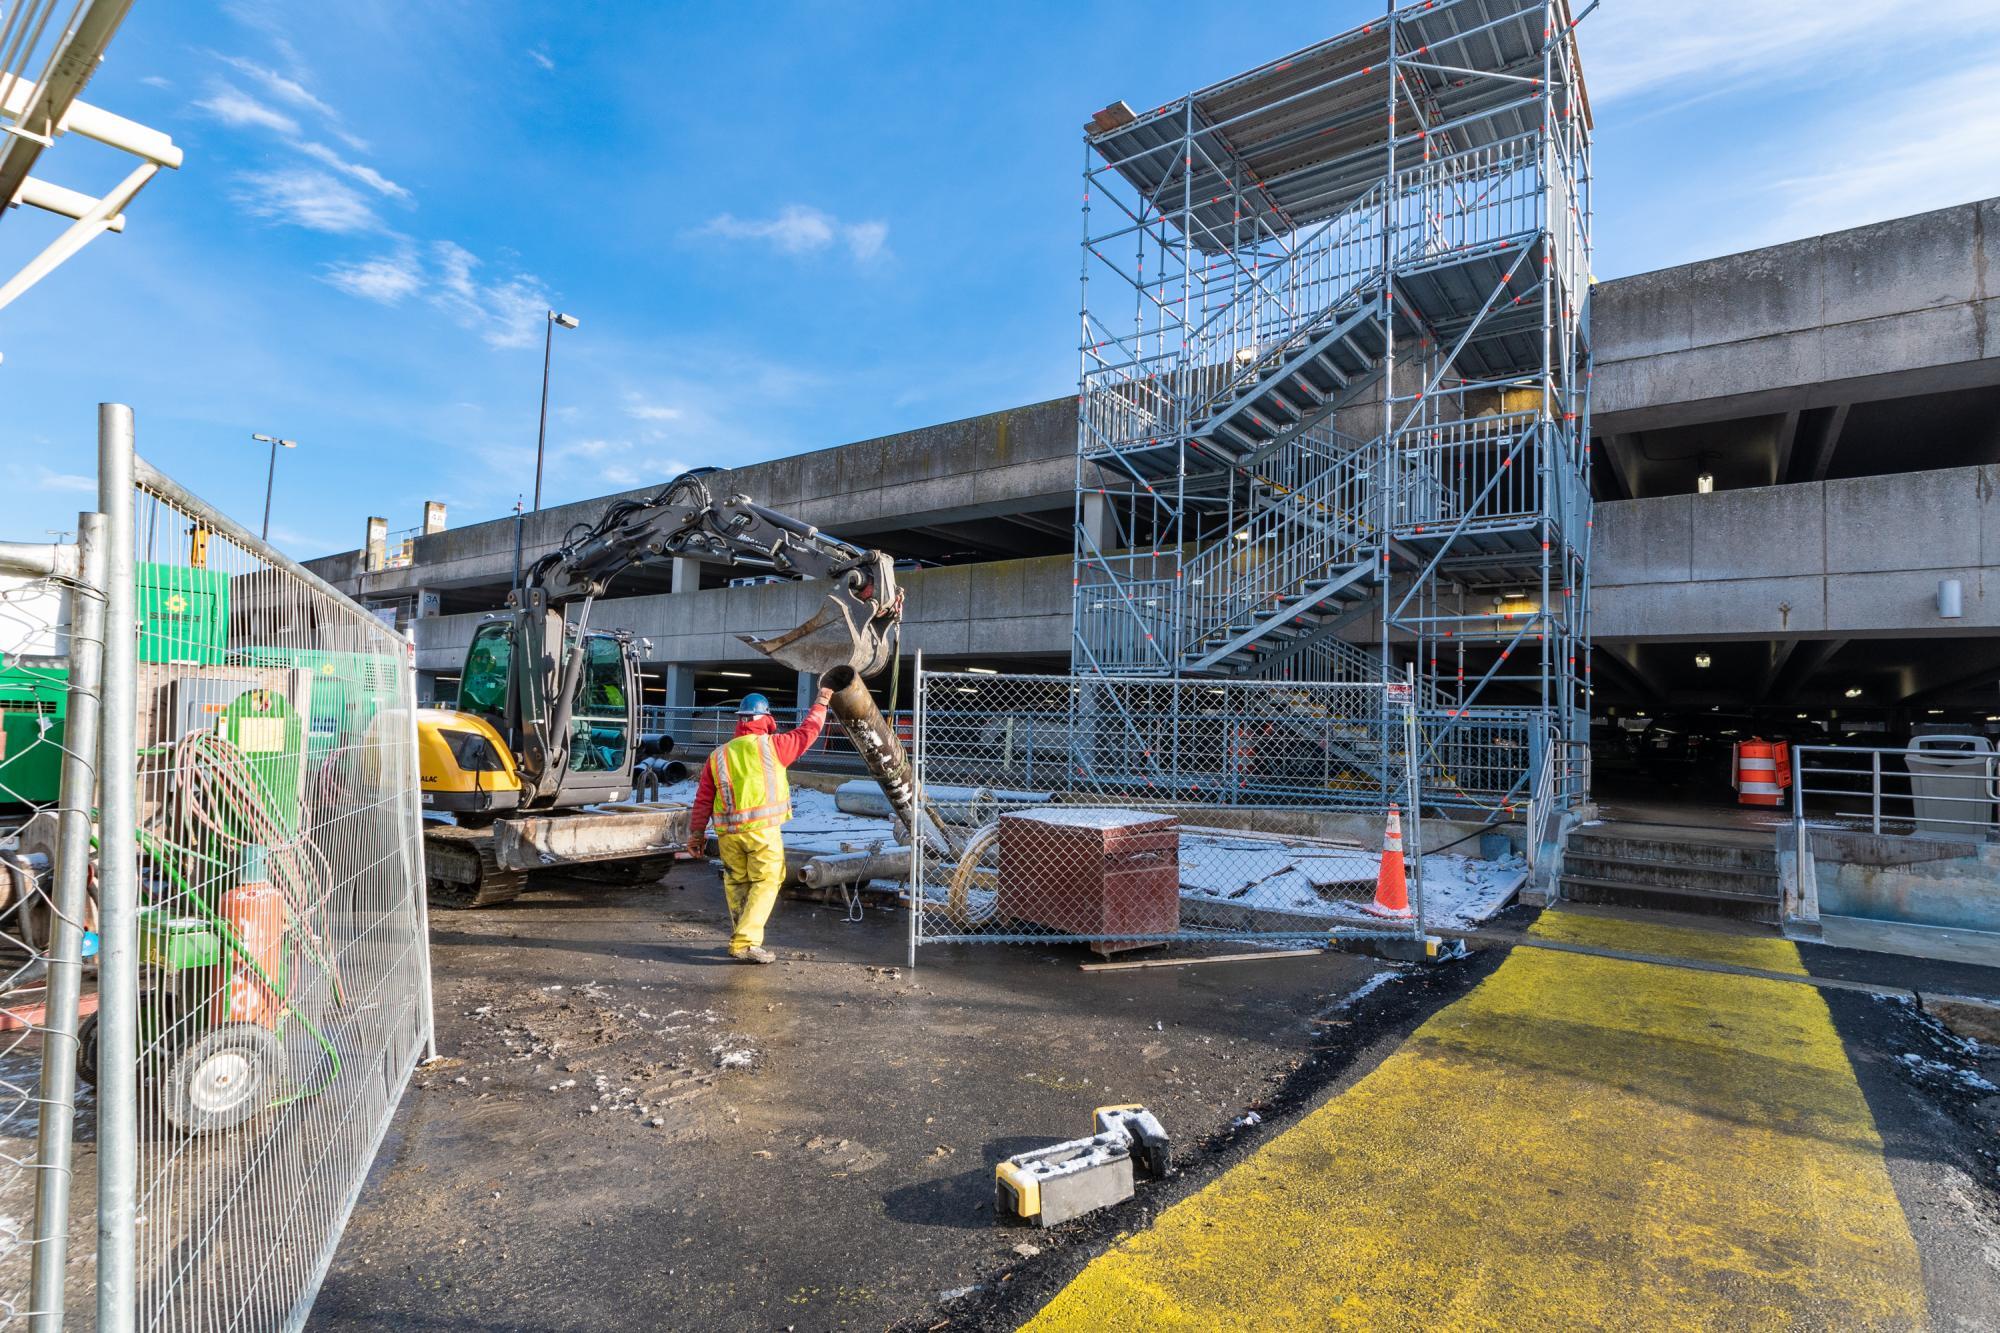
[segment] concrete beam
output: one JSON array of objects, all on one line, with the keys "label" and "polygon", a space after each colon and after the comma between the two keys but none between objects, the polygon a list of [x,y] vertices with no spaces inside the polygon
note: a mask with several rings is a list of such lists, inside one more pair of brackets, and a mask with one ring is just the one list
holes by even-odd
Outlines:
[{"label": "concrete beam", "polygon": [[[1976,636],[2000,633],[2000,582],[1987,577],[2000,562],[2000,466],[1991,465],[1605,503],[1596,509],[1593,567],[1593,632],[1600,641]],[[1951,576],[1962,580],[1966,595],[1963,618],[1943,621],[1935,612],[1936,583]]]},{"label": "concrete beam", "polygon": [[[1058,556],[908,571],[898,577],[908,596],[902,650],[958,657],[1067,656],[1072,609],[1070,556]],[[794,582],[604,599],[596,604],[592,619],[597,626],[625,628],[654,642],[649,664],[758,664],[766,660],[738,640],[741,633],[767,636],[798,625],[815,612],[826,589],[815,581]],[[455,670],[483,613],[464,613],[414,622],[420,670]]]},{"label": "concrete beam", "polygon": [[1846,645],[1846,639],[1825,639],[1811,641],[1789,657],[1789,671],[1779,680],[1774,680],[1769,702],[1781,705],[1792,702],[1808,682],[1831,662]]},{"label": "concrete beam", "polygon": [[1850,410],[1850,405],[1844,403],[1829,409],[1822,409],[1815,424],[1815,441],[1809,456],[1805,480],[1815,482],[1825,480]]},{"label": "concrete beam", "polygon": [[1627,462],[1626,453],[1635,447],[1630,436],[1618,434],[1610,434],[1600,437],[1604,456],[1608,465],[1607,470],[1616,487],[1620,497],[1627,499],[1638,498],[1638,491],[1633,482],[1632,471]]},{"label": "concrete beam", "polygon": [[1599,284],[1593,291],[1592,327],[1597,339],[1592,412],[1600,430],[1619,433],[2000,383],[2000,299],[1988,290],[1989,238],[2000,236],[2000,199],[1989,200]]},{"label": "concrete beam", "polygon": [[1789,480],[1793,452],[1802,415],[1801,410],[1793,409],[1782,414],[1774,442],[1774,454],[1771,481],[1773,485],[1784,484]]}]

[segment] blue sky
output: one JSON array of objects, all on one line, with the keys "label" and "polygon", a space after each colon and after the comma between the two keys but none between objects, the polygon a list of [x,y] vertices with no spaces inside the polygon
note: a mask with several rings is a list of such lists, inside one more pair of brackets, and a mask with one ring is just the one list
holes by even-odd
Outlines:
[{"label": "blue sky", "polygon": [[[583,326],[557,338],[545,499],[555,502],[663,480],[687,465],[742,463],[1060,395],[1074,390],[1080,125],[1117,97],[1142,108],[1379,14],[1375,0],[1238,5],[1018,3],[1000,5],[374,2],[327,4],[139,0],[86,98],[171,133],[188,157],[135,202],[126,235],[102,238],[0,316],[0,481],[9,491],[10,540],[69,525],[88,495],[95,402],[133,403],[143,452],[193,488],[255,523],[266,462],[253,430],[296,437],[302,448],[280,458],[273,534],[300,557],[357,546],[367,514],[413,527],[424,499],[448,501],[454,525],[499,516],[531,485],[544,308],[575,311]],[[1885,23],[1882,0],[1606,0],[1581,34],[1598,127],[1598,275],[1607,278],[2000,192],[2000,2],[1931,0],[1921,22]],[[39,170],[59,183],[100,192],[126,168],[108,149],[67,139]],[[17,210],[0,225],[0,265],[10,272],[56,230],[56,220]]]}]

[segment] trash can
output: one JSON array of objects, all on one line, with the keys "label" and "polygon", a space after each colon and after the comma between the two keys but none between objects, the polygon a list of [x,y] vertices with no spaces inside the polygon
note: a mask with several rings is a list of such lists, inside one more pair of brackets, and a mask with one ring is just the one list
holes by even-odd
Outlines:
[{"label": "trash can", "polygon": [[1990,835],[1995,825],[1995,754],[1990,740],[1982,735],[1937,734],[1913,736],[1906,762],[1910,775],[1916,833],[1978,839]]}]

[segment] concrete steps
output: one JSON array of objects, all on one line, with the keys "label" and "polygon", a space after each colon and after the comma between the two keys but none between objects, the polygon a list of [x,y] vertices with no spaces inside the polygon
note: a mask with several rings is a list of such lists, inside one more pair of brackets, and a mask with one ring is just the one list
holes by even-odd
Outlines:
[{"label": "concrete steps", "polygon": [[1775,849],[1767,845],[1705,837],[1700,830],[1674,831],[1585,827],[1572,835],[1564,854],[1560,894],[1566,900],[1717,914],[1741,919],[1774,922],[1778,919],[1781,895]]}]

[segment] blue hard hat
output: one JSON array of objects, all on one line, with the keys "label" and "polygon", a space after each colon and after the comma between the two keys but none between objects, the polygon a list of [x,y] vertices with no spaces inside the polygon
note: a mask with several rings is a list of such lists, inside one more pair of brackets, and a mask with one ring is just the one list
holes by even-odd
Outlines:
[{"label": "blue hard hat", "polygon": [[768,699],[760,693],[750,693],[744,697],[737,711],[737,716],[770,716],[772,711]]}]

